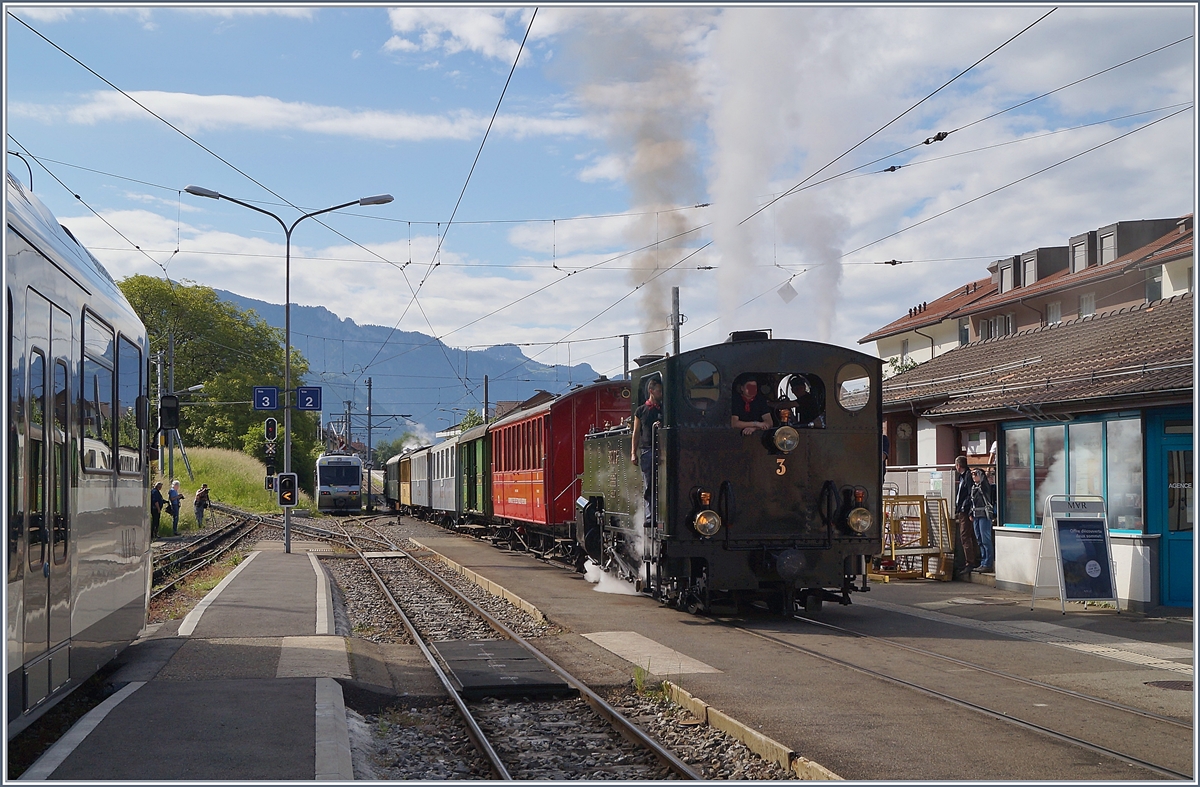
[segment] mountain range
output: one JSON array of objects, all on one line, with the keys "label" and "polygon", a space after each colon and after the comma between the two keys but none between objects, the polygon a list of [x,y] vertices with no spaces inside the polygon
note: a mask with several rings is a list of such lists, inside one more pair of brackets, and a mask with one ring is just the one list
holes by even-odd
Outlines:
[{"label": "mountain range", "polygon": [[[366,443],[368,384],[370,380],[372,443],[394,438],[409,430],[431,441],[433,434],[457,423],[470,408],[482,414],[485,374],[488,378],[489,411],[494,414],[497,401],[523,401],[541,390],[557,393],[595,380],[598,375],[588,363],[567,366],[542,364],[528,358],[516,344],[500,344],[480,351],[453,348],[426,334],[358,323],[348,317],[340,317],[324,307],[291,305],[291,344],[310,364],[302,384],[322,387],[323,423],[344,422],[349,411],[352,439]],[[216,290],[218,296],[244,310],[251,310],[272,326],[284,330],[285,306],[242,296],[228,291]]]}]

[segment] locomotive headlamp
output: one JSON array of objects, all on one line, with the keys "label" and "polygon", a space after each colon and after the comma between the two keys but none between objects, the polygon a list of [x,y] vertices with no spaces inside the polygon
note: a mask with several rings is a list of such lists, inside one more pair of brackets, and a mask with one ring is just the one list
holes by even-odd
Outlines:
[{"label": "locomotive headlamp", "polygon": [[788,426],[781,426],[775,432],[773,439],[775,447],[784,453],[788,453],[794,450],[798,446],[799,440],[799,434],[795,428]]},{"label": "locomotive headlamp", "polygon": [[847,525],[855,532],[859,534],[865,533],[872,526],[872,517],[870,512],[865,508],[858,507],[852,510],[847,517]]},{"label": "locomotive headlamp", "polygon": [[711,505],[712,493],[705,491],[701,491],[698,495],[700,504],[707,507],[707,506]]},{"label": "locomotive headlamp", "polygon": [[718,531],[721,525],[721,518],[717,513],[711,510],[702,510],[696,516],[694,522],[694,529],[701,535],[705,537],[711,537]]}]

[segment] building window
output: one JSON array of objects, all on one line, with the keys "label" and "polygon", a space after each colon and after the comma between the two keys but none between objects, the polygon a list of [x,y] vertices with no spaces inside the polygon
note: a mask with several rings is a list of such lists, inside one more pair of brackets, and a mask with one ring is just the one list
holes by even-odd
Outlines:
[{"label": "building window", "polygon": [[1071,249],[1071,272],[1077,272],[1084,270],[1087,266],[1086,243],[1081,242],[1073,245]]},{"label": "building window", "polygon": [[1143,453],[1141,422],[1139,418],[1108,418],[1100,420],[1059,425],[1005,427],[1005,454],[1003,469],[1003,520],[1006,525],[1041,526],[1046,497],[1053,494],[1098,495],[1106,498],[1110,527],[1115,530],[1140,531],[1144,529],[1142,489]]},{"label": "building window", "polygon": [[969,319],[963,318],[958,321],[958,334],[959,346],[970,343],[970,323]]},{"label": "building window", "polygon": [[1023,286],[1028,286],[1036,282],[1037,278],[1037,261],[1036,257],[1032,257],[1024,261],[1024,267],[1022,281]]},{"label": "building window", "polygon": [[1086,293],[1079,296],[1079,315],[1081,318],[1093,315],[1095,312],[1095,293]]},{"label": "building window", "polygon": [[1001,294],[1009,291],[1013,288],[1013,268],[1010,266],[1000,268],[1000,285],[999,290]]},{"label": "building window", "polygon": [[910,340],[904,339],[901,343],[900,357],[901,363],[907,363],[909,359]]},{"label": "building window", "polygon": [[1163,271],[1162,266],[1158,266],[1145,272],[1145,295],[1147,303],[1162,299]]},{"label": "building window", "polygon": [[1116,241],[1115,232],[1102,235],[1100,239],[1100,264],[1106,264],[1114,261],[1117,255],[1116,250]]},{"label": "building window", "polygon": [[1055,324],[1060,323],[1062,319],[1061,312],[1061,302],[1058,301],[1047,303],[1046,310],[1046,316],[1047,324]]}]

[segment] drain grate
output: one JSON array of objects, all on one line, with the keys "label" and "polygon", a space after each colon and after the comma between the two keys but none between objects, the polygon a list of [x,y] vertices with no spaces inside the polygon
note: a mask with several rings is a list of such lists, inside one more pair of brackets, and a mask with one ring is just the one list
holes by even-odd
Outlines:
[{"label": "drain grate", "polygon": [[1193,691],[1193,681],[1179,681],[1165,680],[1163,681],[1156,681],[1146,682],[1144,685],[1158,688],[1183,691]]}]

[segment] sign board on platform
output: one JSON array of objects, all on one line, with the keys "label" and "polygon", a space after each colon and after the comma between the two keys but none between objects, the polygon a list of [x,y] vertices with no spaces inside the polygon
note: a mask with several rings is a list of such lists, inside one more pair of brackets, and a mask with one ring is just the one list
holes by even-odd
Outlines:
[{"label": "sign board on platform", "polygon": [[1031,601],[1031,610],[1041,588],[1051,587],[1049,579],[1056,585],[1061,608],[1064,613],[1066,601],[1111,601],[1119,603],[1115,581],[1115,569],[1108,529],[1106,505],[1103,498],[1090,496],[1050,495],[1046,501]]},{"label": "sign board on platform", "polygon": [[258,410],[274,410],[278,409],[278,387],[256,386],[253,390],[253,409]]},{"label": "sign board on platform", "polygon": [[297,396],[297,409],[303,411],[320,411],[322,408],[322,388],[318,386],[300,386],[296,388]]}]

